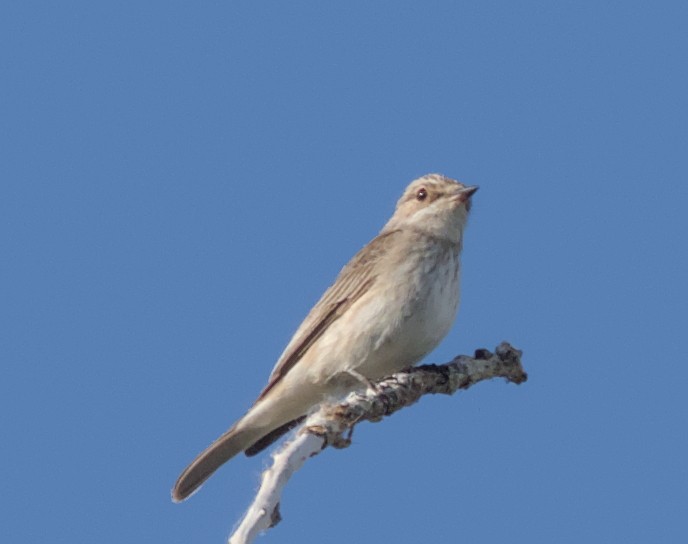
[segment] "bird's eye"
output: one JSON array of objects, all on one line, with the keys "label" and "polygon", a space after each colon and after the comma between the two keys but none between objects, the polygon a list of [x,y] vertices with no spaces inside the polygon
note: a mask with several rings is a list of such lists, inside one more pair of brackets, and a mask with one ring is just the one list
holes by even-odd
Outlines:
[{"label": "bird's eye", "polygon": [[416,196],[417,201],[421,201],[425,200],[428,194],[426,189],[422,188],[417,191]]}]

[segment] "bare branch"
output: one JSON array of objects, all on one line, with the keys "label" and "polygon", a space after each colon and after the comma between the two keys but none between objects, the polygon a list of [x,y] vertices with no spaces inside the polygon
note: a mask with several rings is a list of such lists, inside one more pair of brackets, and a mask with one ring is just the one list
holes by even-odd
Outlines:
[{"label": "bare branch", "polygon": [[363,393],[352,393],[341,403],[324,405],[307,419],[294,439],[284,444],[273,456],[273,465],[263,473],[261,486],[252,504],[234,533],[229,540],[229,544],[249,544],[261,532],[274,526],[281,520],[279,507],[282,490],[293,473],[301,467],[308,458],[318,454],[327,446],[343,448],[351,444],[350,438],[353,427],[361,421],[378,421],[402,408],[413,404],[426,394],[452,394],[461,389],[466,389],[480,381],[500,377],[516,384],[524,383],[527,378],[520,361],[521,352],[504,342],[496,348],[495,354],[483,349],[476,351],[474,357],[459,356],[449,363],[442,365],[425,365],[408,369],[383,379]]}]

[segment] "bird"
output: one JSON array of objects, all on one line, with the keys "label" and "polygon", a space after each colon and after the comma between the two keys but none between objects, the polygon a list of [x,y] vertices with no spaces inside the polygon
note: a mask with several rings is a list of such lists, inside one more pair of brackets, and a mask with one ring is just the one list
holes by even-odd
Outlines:
[{"label": "bird", "polygon": [[249,456],[259,453],[303,421],[307,415],[324,401],[339,397],[415,364],[436,347],[449,331],[454,321],[460,301],[460,259],[464,230],[477,186],[469,186],[439,174],[428,174],[412,181],[403,192],[392,215],[380,232],[343,267],[336,279],[307,315],[278,359],[265,387],[247,413],[192,461],[179,477],[172,490],[172,500],[179,503],[192,495],[220,466],[241,452]]}]

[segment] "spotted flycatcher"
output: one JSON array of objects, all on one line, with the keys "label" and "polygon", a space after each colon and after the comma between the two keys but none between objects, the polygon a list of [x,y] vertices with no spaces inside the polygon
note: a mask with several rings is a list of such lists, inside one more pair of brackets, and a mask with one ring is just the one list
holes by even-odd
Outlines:
[{"label": "spotted flycatcher", "polygon": [[172,499],[177,503],[188,497],[220,466],[240,452],[253,455],[264,449],[297,424],[316,406],[327,398],[336,397],[415,364],[438,345],[450,329],[455,317],[460,298],[459,261],[464,229],[476,186],[467,186],[441,175],[431,174],[412,181],[398,202],[394,214],[377,236],[353,257],[301,324],[277,362],[266,386],[248,412],[195,459],[181,474],[172,491]]}]

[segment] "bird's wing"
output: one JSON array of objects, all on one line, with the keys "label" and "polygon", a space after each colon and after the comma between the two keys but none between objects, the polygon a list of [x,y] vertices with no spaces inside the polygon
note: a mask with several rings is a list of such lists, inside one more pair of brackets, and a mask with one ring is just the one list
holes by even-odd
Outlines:
[{"label": "bird's wing", "polygon": [[340,317],[364,294],[370,289],[377,279],[378,266],[391,241],[400,234],[400,230],[392,230],[379,235],[355,255],[342,270],[333,285],[327,290],[319,301],[312,309],[293,337],[278,361],[269,379],[268,383],[259,396],[256,402],[260,400],[294,367],[307,351],[320,337],[334,321]]}]

